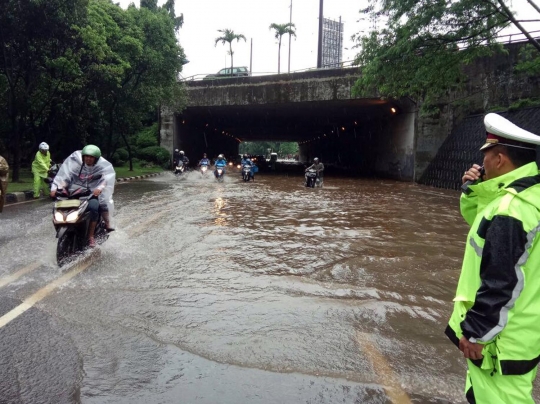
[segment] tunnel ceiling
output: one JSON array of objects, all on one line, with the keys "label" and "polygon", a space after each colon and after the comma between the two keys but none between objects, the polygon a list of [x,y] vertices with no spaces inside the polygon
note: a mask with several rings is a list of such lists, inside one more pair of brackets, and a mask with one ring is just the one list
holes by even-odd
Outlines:
[{"label": "tunnel ceiling", "polygon": [[192,129],[213,130],[217,132],[225,131],[242,141],[302,141],[310,139],[336,127],[343,127],[360,126],[365,123],[383,119],[391,114],[392,103],[378,99],[355,99],[351,100],[341,100],[258,105],[234,106],[188,107],[178,118],[178,125],[187,125]]}]

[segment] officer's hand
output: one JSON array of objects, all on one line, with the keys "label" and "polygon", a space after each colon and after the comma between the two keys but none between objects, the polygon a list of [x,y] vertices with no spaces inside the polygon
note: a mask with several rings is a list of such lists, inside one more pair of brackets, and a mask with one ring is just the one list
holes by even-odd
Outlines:
[{"label": "officer's hand", "polygon": [[99,196],[102,192],[102,190],[98,188],[96,188],[95,190],[94,188],[93,195],[95,196]]},{"label": "officer's hand", "polygon": [[482,167],[477,164],[473,164],[473,165],[469,170],[465,171],[463,176],[462,179],[462,183],[464,183],[469,180],[475,181],[481,178],[480,170],[481,168]]},{"label": "officer's hand", "polygon": [[477,343],[473,343],[469,341],[463,336],[459,339],[459,348],[463,353],[464,357],[468,359],[475,360],[482,359],[483,357],[482,353],[483,345]]}]

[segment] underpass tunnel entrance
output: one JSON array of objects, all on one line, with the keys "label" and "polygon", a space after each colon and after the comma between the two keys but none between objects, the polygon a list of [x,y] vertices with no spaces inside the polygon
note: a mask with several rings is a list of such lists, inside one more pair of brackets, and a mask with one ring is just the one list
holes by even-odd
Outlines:
[{"label": "underpass tunnel entrance", "polygon": [[175,146],[198,158],[205,152],[212,158],[223,152],[227,157],[239,155],[239,145],[245,141],[254,142],[258,141],[297,142],[299,146],[299,160],[303,163],[311,162],[317,156],[325,165],[351,171],[361,176],[381,176],[412,181],[414,177],[414,111],[412,105],[392,100],[368,99],[343,100],[240,106],[189,107],[175,118]]}]

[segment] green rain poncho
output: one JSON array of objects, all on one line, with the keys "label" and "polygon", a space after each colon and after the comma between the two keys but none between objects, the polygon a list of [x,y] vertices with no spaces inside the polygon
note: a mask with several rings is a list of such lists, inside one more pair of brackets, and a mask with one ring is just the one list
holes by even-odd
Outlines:
[{"label": "green rain poncho", "polygon": [[42,178],[46,178],[50,165],[51,160],[50,156],[50,152],[48,150],[45,155],[40,151],[38,151],[32,164],[32,173]]}]

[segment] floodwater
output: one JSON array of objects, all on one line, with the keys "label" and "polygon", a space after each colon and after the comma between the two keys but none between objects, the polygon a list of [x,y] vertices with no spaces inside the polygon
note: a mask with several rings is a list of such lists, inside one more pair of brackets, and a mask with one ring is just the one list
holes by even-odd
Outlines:
[{"label": "floodwater", "polygon": [[[325,177],[324,189],[305,189],[300,176],[258,175],[255,182],[244,183],[233,169],[220,184],[193,171],[181,180],[168,173],[145,181],[117,185],[115,196],[117,231],[93,254],[97,256],[89,267],[60,286],[0,330],[0,403],[396,403],[464,403],[465,361],[444,334],[459,271],[467,228],[458,211],[459,193],[392,181]],[[41,201],[8,207],[0,218],[0,280],[37,261],[38,267],[0,288],[0,316],[32,294],[69,271],[55,265],[55,238],[50,216],[51,202]]]}]

